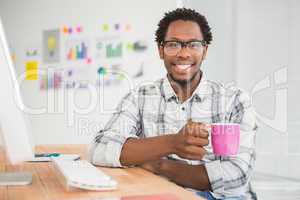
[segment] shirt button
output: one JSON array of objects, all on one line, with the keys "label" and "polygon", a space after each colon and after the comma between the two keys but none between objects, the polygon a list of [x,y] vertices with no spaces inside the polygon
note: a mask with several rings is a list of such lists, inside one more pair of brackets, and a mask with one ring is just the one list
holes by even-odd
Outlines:
[{"label": "shirt button", "polygon": [[195,100],[201,102],[203,100],[199,97],[197,96],[196,95]]},{"label": "shirt button", "polygon": [[184,111],[185,111],[185,107],[182,107],[181,110]]}]

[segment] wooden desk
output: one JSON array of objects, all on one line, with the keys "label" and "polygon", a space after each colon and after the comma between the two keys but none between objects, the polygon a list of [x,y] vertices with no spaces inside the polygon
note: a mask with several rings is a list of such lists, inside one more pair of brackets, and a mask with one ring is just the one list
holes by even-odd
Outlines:
[{"label": "wooden desk", "polygon": [[[0,153],[0,171],[29,171],[33,173],[33,181],[32,185],[26,186],[18,186],[0,187],[0,200],[62,200],[66,199],[79,200],[99,200],[105,197],[118,197],[132,195],[152,194],[169,193],[175,194],[177,196],[182,200],[202,199],[192,193],[177,185],[165,179],[140,168],[117,169],[111,168],[100,168],[106,173],[113,177],[119,184],[117,190],[113,191],[99,192],[83,190],[66,191],[62,184],[59,180],[56,172],[51,162],[39,163],[26,163],[16,166],[8,165],[2,150]],[[37,152],[49,152],[72,153],[80,154],[82,158],[86,158],[86,145],[48,145],[46,146],[38,146],[36,149]]]}]

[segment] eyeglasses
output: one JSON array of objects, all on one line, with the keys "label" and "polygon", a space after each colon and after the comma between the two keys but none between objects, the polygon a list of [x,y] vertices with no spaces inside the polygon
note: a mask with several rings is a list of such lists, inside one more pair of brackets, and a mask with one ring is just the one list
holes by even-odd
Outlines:
[{"label": "eyeglasses", "polygon": [[198,54],[201,53],[201,52],[206,45],[207,44],[205,40],[197,40],[187,41],[187,42],[172,40],[174,41],[169,40],[171,41],[166,41],[162,42],[162,45],[164,48],[165,53],[169,55],[176,55],[180,52],[183,47],[187,47],[188,50],[192,53]]}]

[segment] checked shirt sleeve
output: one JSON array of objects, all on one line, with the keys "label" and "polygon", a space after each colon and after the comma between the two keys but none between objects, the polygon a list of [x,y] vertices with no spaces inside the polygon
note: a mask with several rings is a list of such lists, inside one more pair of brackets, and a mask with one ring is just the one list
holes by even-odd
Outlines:
[{"label": "checked shirt sleeve", "polygon": [[108,122],[104,128],[97,133],[89,147],[89,151],[88,155],[89,159],[93,164],[97,165],[115,167],[122,167],[120,161],[120,156],[123,145],[128,138],[138,138],[138,136],[141,132],[140,118],[139,114],[138,103],[135,92],[131,92],[123,98],[118,106],[116,111]]}]

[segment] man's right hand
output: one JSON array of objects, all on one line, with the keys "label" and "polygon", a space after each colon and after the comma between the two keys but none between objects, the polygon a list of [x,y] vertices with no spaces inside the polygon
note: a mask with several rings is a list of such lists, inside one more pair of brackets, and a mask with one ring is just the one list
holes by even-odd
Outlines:
[{"label": "man's right hand", "polygon": [[202,147],[209,144],[208,135],[208,130],[209,126],[207,124],[196,122],[192,122],[190,119],[187,124],[180,130],[178,134],[174,135],[174,146],[175,154],[183,158],[193,160],[201,160],[206,153],[206,150]]}]

